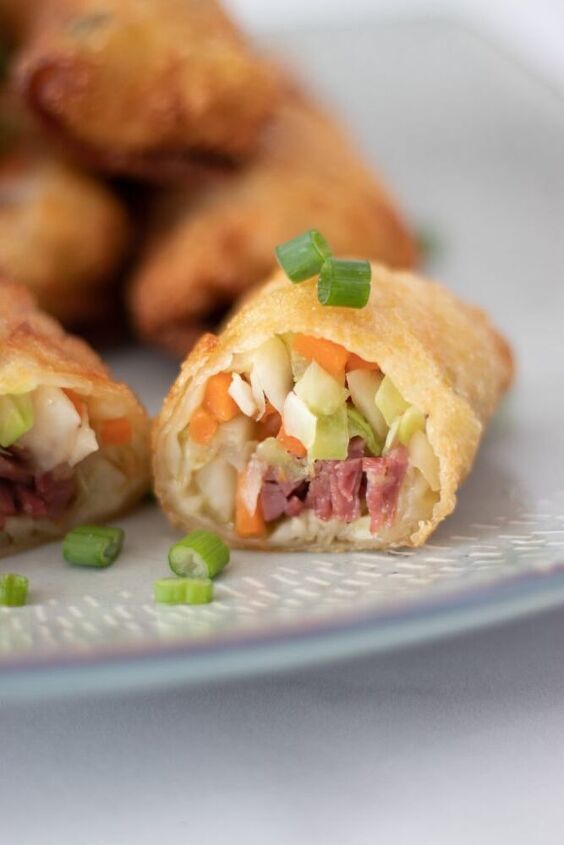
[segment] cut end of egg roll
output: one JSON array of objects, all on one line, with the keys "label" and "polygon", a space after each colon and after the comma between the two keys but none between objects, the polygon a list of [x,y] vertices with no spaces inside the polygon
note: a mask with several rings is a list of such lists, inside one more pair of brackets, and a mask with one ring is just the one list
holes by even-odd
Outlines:
[{"label": "cut end of egg roll", "polygon": [[187,358],[153,428],[153,454],[156,494],[172,523],[186,529],[199,525],[217,531],[233,546],[263,549],[334,551],[420,545],[455,507],[458,487],[471,468],[485,426],[512,377],[512,352],[481,311],[465,304],[436,283],[373,265],[370,301],[364,309],[324,307],[318,301],[314,281],[293,286],[280,273],[242,306],[219,336],[205,335]]},{"label": "cut end of egg roll", "polygon": [[70,151],[100,170],[162,180],[198,162],[236,161],[247,156],[254,150],[261,129],[273,111],[277,88],[276,73],[254,53],[216,0],[47,0],[29,24],[16,71],[17,84],[33,113]]},{"label": "cut end of egg roll", "polygon": [[180,191],[155,213],[159,225],[159,211],[166,218],[142,254],[130,286],[130,306],[133,320],[140,337],[182,358],[200,334],[213,325],[219,312],[229,308],[239,297],[264,280],[274,268],[274,247],[306,229],[315,228],[324,233],[336,255],[362,255],[396,268],[409,269],[417,262],[417,249],[409,228],[379,177],[370,171],[338,124],[295,88],[286,93],[255,157],[247,167],[196,192]]},{"label": "cut end of egg roll", "polygon": [[65,333],[59,324],[36,309],[29,292],[18,286],[0,281],[0,555],[8,554],[61,535],[74,525],[108,520],[131,508],[147,490],[149,484],[147,415],[129,388],[113,380],[96,354],[82,341]]}]

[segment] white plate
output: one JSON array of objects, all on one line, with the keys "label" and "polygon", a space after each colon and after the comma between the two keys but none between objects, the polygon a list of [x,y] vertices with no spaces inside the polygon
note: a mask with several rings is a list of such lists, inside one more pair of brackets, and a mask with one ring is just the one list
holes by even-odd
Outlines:
[{"label": "white plate", "polygon": [[[423,549],[390,554],[298,555],[235,553],[229,569],[217,583],[217,601],[206,607],[157,607],[152,600],[152,581],[167,573],[166,552],[175,535],[151,505],[122,522],[127,532],[127,548],[117,564],[104,572],[75,569],[64,564],[56,544],[11,559],[8,567],[31,577],[31,605],[0,611],[0,681],[3,694],[47,694],[78,690],[154,685],[274,669],[422,640],[564,602],[564,280],[564,107],[558,96],[480,38],[447,22],[391,24],[373,29],[292,34],[276,39],[277,48],[302,64],[305,73],[348,118],[369,157],[387,174],[413,218],[434,228],[442,245],[434,272],[463,296],[485,306],[516,346],[518,383],[488,433],[475,469],[460,496],[458,509]],[[146,351],[128,350],[111,357],[118,374],[133,383],[155,411],[175,372],[172,365]]]}]

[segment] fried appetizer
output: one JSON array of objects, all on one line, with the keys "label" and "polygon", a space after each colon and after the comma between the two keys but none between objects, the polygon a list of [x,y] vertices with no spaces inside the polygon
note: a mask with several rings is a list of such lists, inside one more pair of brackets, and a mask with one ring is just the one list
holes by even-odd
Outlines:
[{"label": "fried appetizer", "polygon": [[38,118],[68,145],[99,168],[131,175],[163,177],[191,162],[239,159],[248,155],[255,145],[259,131],[274,107],[276,85],[274,72],[252,52],[216,0],[44,0],[30,20],[29,31],[16,74],[21,92]]},{"label": "fried appetizer", "polygon": [[141,337],[182,357],[221,309],[226,309],[244,292],[265,278],[274,267],[273,247],[309,226],[321,229],[340,254],[362,254],[398,268],[407,268],[415,264],[416,252],[413,239],[379,180],[365,167],[339,127],[310,102],[298,95],[287,96],[265,137],[260,154],[248,167],[223,181],[215,182],[197,196],[189,194],[171,199],[166,214],[133,279],[130,293],[131,315]]},{"label": "fried appetizer", "polygon": [[313,279],[293,286],[279,273],[239,309],[219,337],[207,333],[187,358],[155,424],[153,435],[153,462],[157,497],[172,522],[183,529],[194,526],[211,528],[235,546],[267,549],[332,551],[421,545],[455,506],[458,487],[471,468],[484,429],[512,375],[511,351],[482,312],[465,304],[436,283],[373,265],[371,295],[365,308],[329,307],[319,303]]},{"label": "fried appetizer", "polygon": [[0,282],[0,554],[7,554],[65,533],[73,525],[111,518],[132,506],[148,487],[148,418],[129,388],[113,380],[96,354],[82,341],[65,333],[58,323],[37,310],[29,293],[20,286]]},{"label": "fried appetizer", "polygon": [[25,285],[33,291],[41,307],[67,324],[93,323],[103,317],[115,297],[114,285],[116,272],[126,254],[130,235],[130,226],[124,207],[107,186],[35,148],[19,151],[12,151],[0,158],[0,275]]}]

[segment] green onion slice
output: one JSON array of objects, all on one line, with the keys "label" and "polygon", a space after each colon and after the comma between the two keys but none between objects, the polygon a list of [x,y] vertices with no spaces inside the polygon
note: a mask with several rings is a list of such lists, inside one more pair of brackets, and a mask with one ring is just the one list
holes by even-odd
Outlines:
[{"label": "green onion slice", "polygon": [[275,252],[278,262],[289,278],[294,283],[301,282],[318,274],[325,260],[331,257],[331,252],[328,242],[316,229],[312,229],[276,247]]},{"label": "green onion slice", "polygon": [[29,581],[26,577],[12,573],[0,574],[0,606],[17,607],[26,605]]},{"label": "green onion slice", "polygon": [[169,605],[186,604],[195,605],[209,603],[213,598],[213,582],[208,578],[178,578],[170,577],[157,580],[154,584],[154,597],[156,602]]},{"label": "green onion slice", "polygon": [[96,567],[107,567],[116,560],[122,549],[124,537],[124,532],[121,528],[102,526],[80,526],[67,533],[63,542],[63,556],[67,562],[77,565]]},{"label": "green onion slice", "polygon": [[171,570],[178,576],[189,576],[197,578],[213,578],[225,568],[230,558],[230,550],[216,534],[203,530],[198,530],[192,532],[170,548],[168,558]]},{"label": "green onion slice", "polygon": [[371,264],[367,261],[342,260],[329,257],[324,263],[321,269],[317,288],[319,301],[324,305],[357,308],[362,308],[367,304],[370,294],[371,272]]}]

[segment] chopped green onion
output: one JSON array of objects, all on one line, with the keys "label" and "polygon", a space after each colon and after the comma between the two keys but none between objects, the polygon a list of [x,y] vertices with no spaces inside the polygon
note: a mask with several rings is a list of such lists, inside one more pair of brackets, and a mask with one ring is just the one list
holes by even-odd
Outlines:
[{"label": "chopped green onion", "polygon": [[178,576],[189,576],[197,578],[213,578],[223,570],[230,560],[230,551],[226,544],[215,534],[204,530],[198,530],[192,532],[170,548],[168,558],[171,570]]},{"label": "chopped green onion", "polygon": [[80,526],[67,533],[63,542],[63,556],[67,562],[77,565],[97,567],[107,567],[116,560],[122,549],[124,537],[124,532],[121,528],[102,526]]},{"label": "chopped green onion", "polygon": [[27,577],[12,573],[0,574],[0,606],[17,607],[22,606],[26,604],[29,583]]},{"label": "chopped green onion", "polygon": [[0,396],[0,447],[7,448],[17,441],[23,435],[32,428],[34,420],[32,399],[30,393],[20,394],[8,394]]},{"label": "chopped green onion", "polygon": [[203,604],[211,602],[213,598],[213,582],[208,578],[178,578],[170,577],[157,580],[154,584],[154,595],[155,601],[159,603],[172,605],[179,604],[188,604],[192,605]]},{"label": "chopped green onion", "polygon": [[329,257],[323,264],[320,273],[317,289],[319,301],[324,305],[357,308],[362,308],[367,304],[370,294],[371,272],[371,264],[367,261],[342,260]]},{"label": "chopped green onion", "polygon": [[317,230],[312,229],[276,247],[275,252],[278,262],[290,280],[295,283],[304,281],[319,273],[324,261],[331,256],[331,251],[327,242]]}]

